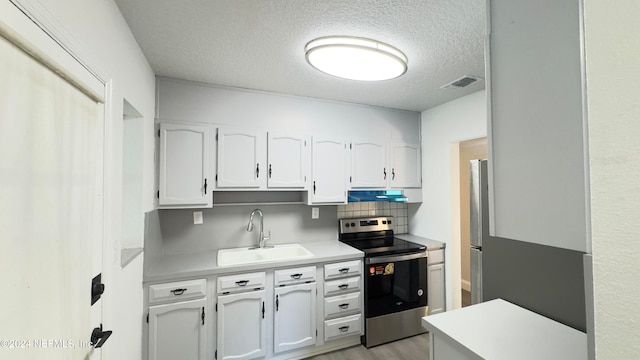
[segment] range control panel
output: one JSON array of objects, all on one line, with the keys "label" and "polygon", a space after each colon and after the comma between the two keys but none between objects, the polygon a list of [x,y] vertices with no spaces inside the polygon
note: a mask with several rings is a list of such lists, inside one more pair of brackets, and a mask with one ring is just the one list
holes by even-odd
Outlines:
[{"label": "range control panel", "polygon": [[351,233],[359,233],[376,231],[389,230],[393,230],[394,226],[394,221],[393,217],[373,217],[369,218],[363,218],[341,219],[339,221],[339,230],[340,234]]}]

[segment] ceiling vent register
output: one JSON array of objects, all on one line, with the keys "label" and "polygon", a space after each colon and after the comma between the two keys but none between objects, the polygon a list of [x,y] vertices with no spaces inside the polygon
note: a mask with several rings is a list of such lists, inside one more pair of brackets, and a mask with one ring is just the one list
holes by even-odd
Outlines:
[{"label": "ceiling vent register", "polygon": [[452,82],[441,87],[441,89],[458,89],[463,88],[472,84],[480,80],[480,78],[466,75]]}]

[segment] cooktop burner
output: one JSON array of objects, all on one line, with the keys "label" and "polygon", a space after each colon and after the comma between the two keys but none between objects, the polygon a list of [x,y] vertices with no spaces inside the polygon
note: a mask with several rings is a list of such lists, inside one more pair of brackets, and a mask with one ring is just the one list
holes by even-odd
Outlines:
[{"label": "cooktop burner", "polygon": [[355,248],[364,252],[366,257],[393,255],[417,253],[426,251],[426,247],[422,245],[414,243],[394,237],[393,233],[394,221],[392,217],[375,217],[373,218],[343,219],[339,221],[340,228],[339,233],[339,240]]}]

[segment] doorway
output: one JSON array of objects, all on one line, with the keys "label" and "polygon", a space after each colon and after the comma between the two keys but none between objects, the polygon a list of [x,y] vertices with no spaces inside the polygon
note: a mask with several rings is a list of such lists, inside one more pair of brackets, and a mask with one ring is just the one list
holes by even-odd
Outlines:
[{"label": "doorway", "polygon": [[452,174],[452,237],[452,242],[458,246],[452,247],[458,251],[460,270],[460,281],[461,305],[462,307],[470,305],[470,206],[470,193],[469,188],[470,174],[469,163],[471,160],[486,159],[488,154],[486,137],[479,138],[463,141],[452,144],[451,168]]}]

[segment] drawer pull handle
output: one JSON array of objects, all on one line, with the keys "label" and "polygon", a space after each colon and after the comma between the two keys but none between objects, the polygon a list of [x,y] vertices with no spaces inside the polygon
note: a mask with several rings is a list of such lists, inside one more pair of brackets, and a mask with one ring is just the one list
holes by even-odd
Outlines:
[{"label": "drawer pull handle", "polygon": [[338,270],[341,274],[343,274],[348,273],[349,269],[348,267],[346,268],[342,268]]},{"label": "drawer pull handle", "polygon": [[347,303],[342,304],[338,305],[339,308],[345,310],[343,309],[347,309],[349,306],[349,304]]},{"label": "drawer pull handle", "polygon": [[344,290],[348,288],[350,286],[347,284],[341,284],[343,285],[339,285],[338,287],[340,290]]},{"label": "drawer pull handle", "polygon": [[184,292],[188,289],[182,288],[178,288],[180,289],[176,289],[169,291],[172,293],[177,296],[184,294]]},{"label": "drawer pull handle", "polygon": [[292,278],[296,280],[297,280],[301,278],[303,274],[299,273],[295,273],[297,274],[292,274],[290,275],[291,277]]},{"label": "drawer pull handle", "polygon": [[236,284],[237,285],[242,287],[247,285],[249,282],[249,280],[240,280],[242,281],[237,281]]},{"label": "drawer pull handle", "polygon": [[341,333],[346,333],[348,331],[349,327],[350,326],[343,326],[339,328],[338,328]]}]

